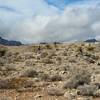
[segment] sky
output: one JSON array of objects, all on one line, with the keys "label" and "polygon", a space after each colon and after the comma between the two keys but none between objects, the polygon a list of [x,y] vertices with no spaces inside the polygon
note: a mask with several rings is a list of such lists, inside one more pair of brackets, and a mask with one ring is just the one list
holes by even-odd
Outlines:
[{"label": "sky", "polygon": [[98,40],[100,40],[100,0],[0,0],[0,36],[9,40],[16,40],[26,44],[32,43],[49,42],[64,42],[77,41],[81,41],[90,38],[95,38]]}]

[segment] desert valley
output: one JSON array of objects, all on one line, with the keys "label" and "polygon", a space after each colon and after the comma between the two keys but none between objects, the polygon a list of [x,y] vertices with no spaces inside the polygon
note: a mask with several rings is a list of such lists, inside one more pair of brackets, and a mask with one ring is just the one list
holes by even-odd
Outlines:
[{"label": "desert valley", "polygon": [[80,43],[56,43],[48,44],[46,43],[30,45],[12,46],[8,46],[0,45],[0,100],[100,100],[100,43],[89,43],[84,42]]}]

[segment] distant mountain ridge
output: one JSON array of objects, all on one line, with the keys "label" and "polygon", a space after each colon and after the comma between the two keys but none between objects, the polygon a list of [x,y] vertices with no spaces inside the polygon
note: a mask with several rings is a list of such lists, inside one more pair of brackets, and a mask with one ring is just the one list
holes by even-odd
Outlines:
[{"label": "distant mountain ridge", "polygon": [[19,46],[23,44],[19,41],[15,41],[11,40],[11,41],[4,39],[1,37],[0,38],[0,43],[1,45],[14,46]]},{"label": "distant mountain ridge", "polygon": [[96,39],[89,39],[84,42],[92,42],[90,43],[98,42]]}]

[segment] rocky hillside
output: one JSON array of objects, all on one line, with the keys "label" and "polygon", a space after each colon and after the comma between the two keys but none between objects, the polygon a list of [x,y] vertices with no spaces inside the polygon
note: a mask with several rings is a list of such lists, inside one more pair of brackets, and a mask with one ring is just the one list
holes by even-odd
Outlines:
[{"label": "rocky hillside", "polygon": [[0,43],[1,45],[14,46],[18,46],[22,45],[22,43],[18,41],[9,41],[5,39],[4,40],[1,36],[0,38]]},{"label": "rocky hillside", "polygon": [[10,47],[12,46],[0,46],[0,100],[30,100],[100,100],[100,43],[95,44],[93,43],[84,43],[58,44],[54,43],[56,44],[44,44],[20,46],[20,47],[16,46]]}]

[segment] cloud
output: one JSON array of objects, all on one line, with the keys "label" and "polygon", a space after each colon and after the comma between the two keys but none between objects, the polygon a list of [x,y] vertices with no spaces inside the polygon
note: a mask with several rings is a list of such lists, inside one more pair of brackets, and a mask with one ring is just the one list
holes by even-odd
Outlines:
[{"label": "cloud", "polygon": [[[3,8],[0,8],[0,35],[8,39],[18,40],[23,42],[24,43],[34,43],[45,42],[66,41],[83,40],[88,38],[92,38],[96,37],[98,40],[100,36],[100,9],[99,4],[100,4],[99,0],[87,0],[80,1],[76,3],[69,4],[63,9],[65,10],[61,10],[53,5],[49,4],[44,0],[0,0],[0,6]],[[10,11],[7,11],[7,8],[4,7],[8,7]],[[13,11],[11,10],[14,9]]]}]

